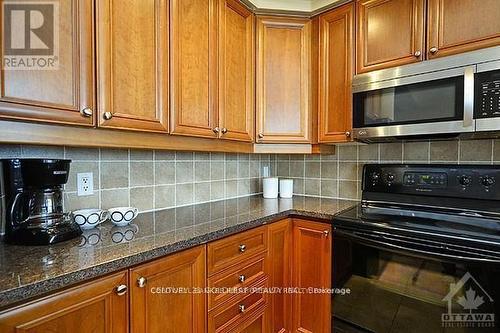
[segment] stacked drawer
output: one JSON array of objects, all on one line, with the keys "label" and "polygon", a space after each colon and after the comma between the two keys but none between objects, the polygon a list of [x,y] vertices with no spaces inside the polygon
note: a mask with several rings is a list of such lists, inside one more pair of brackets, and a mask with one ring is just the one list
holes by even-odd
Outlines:
[{"label": "stacked drawer", "polygon": [[268,277],[265,271],[265,262],[267,254],[268,242],[267,225],[258,228],[213,242],[208,245],[208,286],[211,291],[208,296],[208,332],[229,332],[238,331],[242,328],[257,320],[262,320],[267,304],[265,293],[255,292],[255,288],[262,288],[267,287]]}]

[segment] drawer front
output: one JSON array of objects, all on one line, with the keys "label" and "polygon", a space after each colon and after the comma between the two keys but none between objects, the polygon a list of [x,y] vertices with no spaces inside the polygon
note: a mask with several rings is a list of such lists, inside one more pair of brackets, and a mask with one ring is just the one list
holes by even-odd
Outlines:
[{"label": "drawer front", "polygon": [[213,309],[221,304],[238,295],[235,291],[231,291],[231,289],[247,287],[264,277],[265,261],[265,254],[261,254],[249,259],[249,260],[214,275],[208,279],[208,285],[211,291],[209,294],[208,299],[209,309]]},{"label": "drawer front", "polygon": [[256,254],[267,250],[267,227],[261,227],[259,228],[248,231],[213,242],[208,245],[208,270],[209,276],[218,272],[227,267],[231,266],[249,258]]},{"label": "drawer front", "polygon": [[[249,294],[241,293],[239,298],[234,301],[229,303],[227,307],[220,307],[209,312],[208,319],[209,332],[213,333],[226,332],[233,330],[237,325],[248,320],[249,318],[254,316],[256,311],[262,311],[267,305],[265,294],[260,292],[253,292],[249,291]],[[252,288],[263,288],[267,286],[267,278],[266,278],[249,287]]]}]

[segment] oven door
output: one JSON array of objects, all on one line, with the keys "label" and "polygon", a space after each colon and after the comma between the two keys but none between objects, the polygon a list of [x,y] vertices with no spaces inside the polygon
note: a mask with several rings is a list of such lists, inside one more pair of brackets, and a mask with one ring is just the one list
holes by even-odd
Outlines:
[{"label": "oven door", "polygon": [[475,66],[467,66],[422,74],[389,79],[379,78],[375,81],[353,86],[353,118],[354,138],[363,141],[372,141],[377,138],[409,137],[425,135],[442,135],[457,134],[474,131],[473,107],[474,103],[474,78]]},{"label": "oven door", "polygon": [[375,332],[379,333],[410,332],[489,332],[499,332],[498,319],[500,315],[500,285],[498,281],[500,274],[500,257],[489,251],[480,249],[476,251],[462,246],[447,248],[447,244],[436,242],[420,242],[420,240],[388,234],[336,229],[334,245],[333,282],[335,292],[333,298],[333,326],[335,332]]}]

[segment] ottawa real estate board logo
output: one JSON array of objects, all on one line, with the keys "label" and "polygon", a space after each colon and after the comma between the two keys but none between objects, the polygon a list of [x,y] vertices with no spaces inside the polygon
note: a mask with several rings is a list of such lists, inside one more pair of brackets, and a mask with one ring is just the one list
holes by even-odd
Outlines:
[{"label": "ottawa real estate board logo", "polygon": [[14,1],[3,1],[2,5],[2,9],[3,70],[57,70],[59,65],[59,1],[31,1],[18,0]]},{"label": "ottawa real estate board logo", "polygon": [[452,283],[448,294],[442,300],[447,303],[448,312],[442,314],[442,326],[450,328],[465,328],[469,329],[491,328],[495,326],[494,300],[475,278],[468,272],[456,283]]}]

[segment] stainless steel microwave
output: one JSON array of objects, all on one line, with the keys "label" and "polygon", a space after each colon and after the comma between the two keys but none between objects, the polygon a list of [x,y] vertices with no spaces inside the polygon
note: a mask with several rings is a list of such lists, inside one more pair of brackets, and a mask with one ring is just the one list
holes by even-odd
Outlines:
[{"label": "stainless steel microwave", "polygon": [[466,135],[472,136],[481,131],[491,132],[500,131],[500,47],[486,49],[394,68],[381,70],[355,76],[353,83],[353,135],[356,140],[368,142],[401,139],[447,137]]}]

